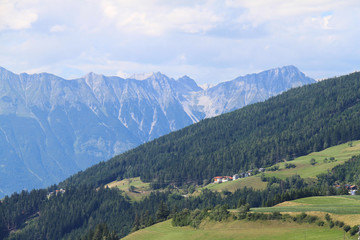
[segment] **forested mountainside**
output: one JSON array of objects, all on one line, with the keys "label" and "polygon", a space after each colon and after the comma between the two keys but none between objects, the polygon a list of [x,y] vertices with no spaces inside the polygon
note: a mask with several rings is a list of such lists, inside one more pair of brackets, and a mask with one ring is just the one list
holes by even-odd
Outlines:
[{"label": "forested mountainside", "polygon": [[291,160],[296,156],[300,156],[351,140],[360,139],[360,73],[354,73],[344,76],[325,80],[316,84],[308,85],[290,90],[280,95],[261,103],[250,105],[239,110],[210,119],[203,120],[196,124],[159,138],[90,168],[71,177],[60,185],[64,186],[75,185],[87,183],[97,187],[117,179],[140,176],[143,181],[152,182],[154,187],[161,187],[171,184],[180,185],[190,182],[202,184],[217,175],[228,175],[240,171],[258,167],[265,167],[284,159]]},{"label": "forested mountainside", "polygon": [[159,73],[154,73],[141,80],[106,76],[90,73],[80,79],[66,80],[48,73],[34,74],[15,74],[0,67],[0,197],[25,188],[44,187],[60,181],[73,174],[103,160],[107,160],[115,155],[153,139],[196,122],[204,118],[213,116],[239,108],[247,104],[263,100],[293,87],[315,82],[313,79],[307,77],[293,66],[287,66],[241,77],[205,90],[199,87],[194,80],[185,76],[176,80]]}]

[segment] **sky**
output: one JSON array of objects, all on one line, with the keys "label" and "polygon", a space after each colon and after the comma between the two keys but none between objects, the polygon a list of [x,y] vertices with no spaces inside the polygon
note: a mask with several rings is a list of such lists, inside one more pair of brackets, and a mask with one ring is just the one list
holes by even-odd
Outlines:
[{"label": "sky", "polygon": [[240,76],[282,66],[293,65],[308,76],[319,79],[337,76],[360,70],[360,0],[169,0],[0,0],[0,66],[16,73],[32,73],[49,72],[67,79],[79,78],[90,72],[122,77],[151,72],[161,72],[176,79],[184,75],[191,77],[199,84],[207,83],[212,84],[233,79]]}]

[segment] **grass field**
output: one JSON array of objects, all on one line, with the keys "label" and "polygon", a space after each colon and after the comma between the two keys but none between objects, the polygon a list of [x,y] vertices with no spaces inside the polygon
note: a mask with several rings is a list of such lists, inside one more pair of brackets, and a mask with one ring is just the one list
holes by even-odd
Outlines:
[{"label": "grass field", "polygon": [[234,181],[230,181],[218,184],[210,184],[203,188],[207,188],[214,191],[218,191],[220,192],[224,190],[230,191],[233,192],[238,189],[246,187],[251,187],[257,190],[262,190],[266,188],[267,184],[267,183],[262,181],[261,182],[260,175],[256,176],[238,179]]},{"label": "grass field", "polygon": [[[151,191],[149,183],[145,183],[140,180],[140,177],[135,177],[137,178],[132,178],[126,179],[119,181],[114,181],[110,183],[105,186],[111,188],[116,187],[121,190],[125,192],[126,195],[130,197],[133,201],[138,201],[142,199],[145,196],[149,195]],[[134,191],[129,191],[132,185]]]},{"label": "grass field", "polygon": [[[166,221],[138,231],[125,237],[124,240],[211,240],[233,240],[237,239],[256,240],[267,240],[271,239],[282,240],[315,240],[343,239],[345,232],[338,228],[329,229],[328,227],[317,227],[316,225],[306,224],[301,224],[278,221],[260,221],[252,222],[242,221],[216,222],[209,222],[202,223],[199,229],[195,229],[190,227],[173,227],[171,224],[171,220]],[[344,239],[358,239],[355,237],[350,237],[348,233]]]},{"label": "grass field", "polygon": [[295,213],[304,212],[311,213],[311,215],[324,216],[327,212],[331,215],[333,219],[342,221],[350,225],[360,224],[360,196],[321,196],[317,197],[311,197],[299,199],[291,201],[284,202],[273,207],[261,208],[254,208],[250,211],[259,212],[271,212],[278,211],[284,213]]},{"label": "grass field", "polygon": [[[352,141],[352,146],[348,143],[343,144],[329,148],[319,152],[314,152],[308,155],[296,158],[292,161],[288,162],[296,165],[296,168],[286,169],[285,166],[286,163],[284,162],[277,164],[280,168],[280,170],[271,172],[272,171],[266,171],[265,174],[267,176],[273,176],[284,179],[293,175],[296,174],[300,175],[303,178],[315,178],[318,174],[325,173],[329,170],[338,165],[342,164],[353,156],[356,155],[360,155],[360,141]],[[332,157],[335,158],[335,161],[325,163],[324,160],[326,157],[328,160]],[[314,165],[310,165],[310,161],[313,157],[318,162]]]}]

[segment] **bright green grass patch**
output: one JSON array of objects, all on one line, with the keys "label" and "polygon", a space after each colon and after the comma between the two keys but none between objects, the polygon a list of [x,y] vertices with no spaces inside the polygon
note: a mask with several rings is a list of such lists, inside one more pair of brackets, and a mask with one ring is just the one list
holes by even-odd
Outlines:
[{"label": "bright green grass patch", "polygon": [[[135,178],[124,179],[120,181],[114,181],[110,183],[105,186],[111,188],[116,187],[121,190],[124,191],[127,196],[134,201],[139,201],[145,196],[149,195],[151,191],[149,183],[145,183],[140,180],[140,176]],[[131,192],[130,189],[132,186],[133,190]]]},{"label": "bright green grass patch", "polygon": [[[322,196],[318,197],[311,197],[299,199],[279,204],[273,207],[257,208],[250,209],[251,211],[258,212],[272,212],[276,211],[283,212],[324,212],[338,214],[360,214],[360,196]],[[360,218],[359,221],[360,224]]]},{"label": "bright green grass patch", "polygon": [[[314,240],[343,239],[344,233],[341,229],[336,228],[330,229],[326,227],[319,227],[309,224],[301,224],[278,221],[257,221],[253,222],[243,221],[213,222],[206,221],[202,223],[199,229],[195,229],[190,227],[173,227],[171,224],[171,220],[160,223],[136,232],[124,238],[124,240],[191,240],[233,240],[237,239],[256,240],[274,239],[279,240],[287,240],[291,239],[296,240],[301,240],[305,239],[310,240]],[[356,239],[355,237],[351,238],[348,234],[346,239]]]},{"label": "bright green grass patch", "polygon": [[[315,152],[305,156],[299,157],[293,160],[288,162],[296,165],[297,168],[285,169],[285,162],[277,164],[281,170],[272,172],[270,171],[265,172],[265,176],[274,176],[278,178],[284,179],[293,175],[297,174],[304,178],[314,178],[321,173],[325,173],[333,168],[338,165],[342,164],[353,156],[356,155],[360,155],[360,141],[354,141],[347,143],[343,144],[326,149],[320,152]],[[329,162],[325,163],[324,160],[326,157],[329,161],[332,156],[337,161]],[[310,161],[313,157],[318,162],[314,165],[310,165]]]},{"label": "bright green grass patch", "polygon": [[254,176],[250,177],[238,179],[234,181],[230,181],[222,183],[212,183],[203,188],[206,188],[214,191],[218,191],[220,192],[224,190],[230,191],[233,192],[244,187],[253,188],[257,190],[263,190],[266,188],[267,184],[266,182],[261,181],[260,176]]},{"label": "bright green grass patch", "polygon": [[135,177],[137,178],[132,178],[124,179],[120,181],[114,181],[106,185],[107,186],[111,188],[114,187],[120,188],[119,189],[124,191],[128,190],[130,186],[134,186],[136,189],[141,190],[148,190],[150,189],[150,185],[149,183],[145,183],[140,180],[140,177]]}]

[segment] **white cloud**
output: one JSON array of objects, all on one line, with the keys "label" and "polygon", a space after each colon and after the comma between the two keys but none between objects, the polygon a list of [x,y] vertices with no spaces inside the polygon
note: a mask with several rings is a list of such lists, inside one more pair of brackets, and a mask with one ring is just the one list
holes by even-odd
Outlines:
[{"label": "white cloud", "polygon": [[29,4],[29,1],[9,0],[2,0],[0,3],[0,31],[8,29],[15,30],[25,29],[30,28],[33,23],[38,19],[38,15],[32,7],[31,9],[31,4]]},{"label": "white cloud", "polygon": [[353,70],[360,67],[360,48],[358,47],[360,14],[360,0],[337,1],[333,0],[293,0],[289,1],[277,0],[184,0],[178,1],[156,0],[84,0],[80,1],[66,0],[0,0],[0,30],[12,30],[0,32],[0,65],[18,72],[28,70],[46,70],[67,78],[80,76],[90,71],[108,75],[129,74],[160,71],[172,77],[176,77],[186,74],[201,82],[210,82],[229,80],[239,75],[285,65],[293,64],[306,72],[327,76],[336,72],[346,73],[348,69]]},{"label": "white cloud", "polygon": [[68,28],[64,25],[55,25],[50,28],[50,32],[62,32],[66,30]]},{"label": "white cloud", "polygon": [[142,1],[138,0],[128,1],[102,0],[101,4],[104,14],[109,20],[113,21],[119,30],[124,32],[159,36],[170,31],[179,31],[187,33],[201,33],[206,32],[213,28],[222,20],[217,14],[216,9],[207,7],[207,3],[199,4],[192,4],[184,6],[179,6],[168,3],[164,1],[153,1],[155,0]]}]

